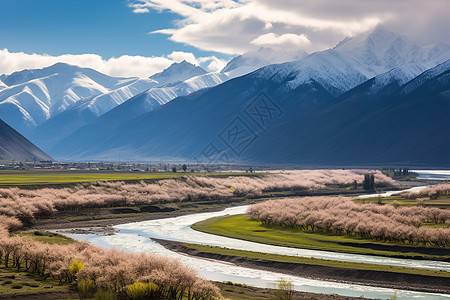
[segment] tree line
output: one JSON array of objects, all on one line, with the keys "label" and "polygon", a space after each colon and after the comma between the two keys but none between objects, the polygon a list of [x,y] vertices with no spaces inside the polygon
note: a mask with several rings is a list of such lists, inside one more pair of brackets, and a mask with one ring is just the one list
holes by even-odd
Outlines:
[{"label": "tree line", "polygon": [[[265,192],[289,190],[300,191],[312,191],[324,188],[328,185],[349,186],[356,181],[361,182],[368,171],[360,170],[303,170],[299,171],[281,171],[255,176],[231,176],[223,178],[217,178],[202,176],[188,176],[176,179],[167,179],[156,181],[152,183],[144,182],[130,184],[125,182],[107,182],[85,183],[63,188],[43,188],[34,190],[17,188],[0,188],[0,215],[16,218],[26,225],[38,218],[46,218],[58,211],[75,211],[86,208],[100,208],[120,206],[137,206],[158,203],[177,202],[194,199],[199,200],[221,200],[236,196],[249,198],[261,196]],[[371,173],[378,186],[395,186],[396,182],[378,171]]]}]

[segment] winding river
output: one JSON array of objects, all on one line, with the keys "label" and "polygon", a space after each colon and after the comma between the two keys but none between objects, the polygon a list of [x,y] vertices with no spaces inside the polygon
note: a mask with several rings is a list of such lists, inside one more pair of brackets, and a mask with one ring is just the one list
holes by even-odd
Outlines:
[{"label": "winding river", "polygon": [[185,216],[118,225],[114,227],[118,232],[113,235],[105,236],[101,235],[65,234],[79,240],[87,240],[94,244],[105,247],[114,247],[128,251],[151,253],[179,259],[183,263],[195,269],[199,275],[207,279],[217,281],[230,281],[263,288],[273,288],[278,280],[283,279],[292,282],[295,290],[318,293],[338,294],[348,296],[384,299],[388,299],[396,293],[397,299],[450,299],[450,295],[427,293],[393,289],[309,279],[272,272],[241,267],[228,263],[201,259],[169,251],[150,238],[157,238],[175,241],[202,244],[244,250],[271,253],[294,256],[309,257],[343,261],[360,262],[387,265],[406,266],[418,268],[450,271],[450,263],[431,261],[390,258],[386,257],[340,253],[283,247],[261,244],[229,238],[194,231],[190,227],[193,223],[217,216],[243,214],[248,206],[241,206],[226,209],[219,212],[191,214]]}]

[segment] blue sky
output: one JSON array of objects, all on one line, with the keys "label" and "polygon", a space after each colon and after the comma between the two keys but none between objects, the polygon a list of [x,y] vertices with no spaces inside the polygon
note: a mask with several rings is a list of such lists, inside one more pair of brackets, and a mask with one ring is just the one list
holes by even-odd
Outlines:
[{"label": "blue sky", "polygon": [[34,53],[45,53],[53,55],[95,53],[105,58],[124,55],[161,56],[176,51],[192,52],[197,56],[206,56],[213,55],[225,57],[229,56],[207,51],[199,51],[194,47],[171,41],[165,35],[157,34],[148,34],[148,32],[173,26],[173,22],[180,18],[177,15],[169,12],[162,13],[155,11],[137,14],[128,6],[129,2],[124,0],[78,0],[74,1],[66,0],[2,0],[0,12],[0,48],[8,48],[8,51]]},{"label": "blue sky", "polygon": [[287,61],[304,51],[310,53],[332,47],[343,39],[372,29],[381,24],[394,32],[405,35],[422,44],[442,42],[450,43],[448,31],[450,27],[450,6],[447,0],[426,1],[420,0],[276,0],[56,0],[0,0],[0,74],[7,74],[27,68],[41,68],[59,62],[64,62],[94,69],[112,76],[132,76],[147,77],[166,68],[174,62],[185,60],[201,66],[210,71],[220,71],[232,57],[264,47],[274,50],[279,61]]}]

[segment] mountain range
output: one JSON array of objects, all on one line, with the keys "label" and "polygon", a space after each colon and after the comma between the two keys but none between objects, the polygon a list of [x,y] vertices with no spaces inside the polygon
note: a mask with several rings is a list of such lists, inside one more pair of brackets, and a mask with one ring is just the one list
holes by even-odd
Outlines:
[{"label": "mountain range", "polygon": [[[70,160],[117,160],[120,154],[130,160],[161,160],[211,162],[249,162],[261,164],[332,165],[363,165],[384,164],[425,165],[450,164],[450,158],[445,151],[449,138],[448,133],[450,92],[449,73],[450,46],[443,44],[422,46],[379,26],[375,30],[344,40],[333,48],[308,55],[300,51],[295,61],[272,65],[273,53],[264,49],[234,58],[221,72],[209,73],[185,62],[145,79],[114,79],[108,89],[114,91],[142,80],[151,86],[147,89],[90,116],[86,112],[96,111],[87,103],[106,94],[100,94],[76,101],[62,112],[37,126],[30,133],[30,139],[56,158]],[[7,87],[0,87],[0,96],[19,84],[12,85],[8,75],[0,78]],[[57,131],[65,128],[66,133],[58,135]],[[26,75],[22,82],[34,76]],[[3,110],[0,103],[0,118]]]},{"label": "mountain range", "polygon": [[184,61],[180,63],[175,63],[162,72],[154,75],[149,79],[135,78],[117,78],[108,76],[91,69],[59,63],[46,68],[34,70],[26,70],[7,75],[1,75],[0,80],[6,85],[0,92],[0,117],[9,124],[28,138],[47,150],[62,139],[80,128],[93,122],[98,118],[136,95],[142,95],[144,105],[138,109],[142,113],[146,112],[175,98],[189,93],[196,90],[216,85],[228,79],[226,75],[219,73],[208,73],[201,68]]}]

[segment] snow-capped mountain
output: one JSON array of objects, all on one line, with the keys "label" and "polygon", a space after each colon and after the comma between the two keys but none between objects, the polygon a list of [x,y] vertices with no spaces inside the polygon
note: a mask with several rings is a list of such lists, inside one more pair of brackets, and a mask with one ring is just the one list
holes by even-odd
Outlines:
[{"label": "snow-capped mountain", "polygon": [[[19,131],[24,134],[49,119],[63,112],[84,99],[91,98],[90,108],[94,111],[105,111],[110,106],[108,101],[121,103],[134,94],[158,84],[150,79],[146,80],[135,78],[117,78],[108,76],[91,69],[59,63],[42,69],[20,71],[7,76],[3,74],[2,81],[8,86],[0,91],[0,117]],[[106,97],[95,98],[100,95],[107,95]]]},{"label": "snow-capped mountain", "polygon": [[[81,149],[83,145],[88,145],[100,140],[113,133],[115,129],[129,121],[141,115],[156,109],[177,97],[188,95],[196,91],[218,85],[228,79],[226,75],[219,73],[208,73],[203,75],[197,76],[173,86],[167,86],[159,88],[153,88],[137,95],[98,118],[90,124],[83,127],[72,124],[68,130],[75,133],[62,135],[60,130],[51,133],[50,136],[54,136],[55,140],[46,138],[52,130],[52,128],[60,128],[66,124],[68,118],[71,118],[68,112],[61,114],[61,120],[55,119],[51,120],[44,124],[46,128],[38,128],[33,134],[37,141],[40,140],[43,148],[55,153],[64,152],[69,146],[74,150]],[[58,125],[58,122],[65,123]],[[75,132],[74,128],[78,129]]]},{"label": "snow-capped mountain", "polygon": [[[150,112],[123,124],[89,145],[81,143],[78,149],[69,144],[56,155],[68,154],[79,159],[117,159],[117,153],[126,153],[130,160],[156,160],[165,159],[209,162],[209,156],[205,156],[205,151],[225,151],[227,159],[232,162],[245,162],[307,165],[369,166],[373,164],[399,165],[450,166],[450,157],[447,150],[450,144],[448,112],[450,108],[450,61],[421,74],[404,85],[402,76],[395,80],[404,70],[394,70],[371,79],[335,99],[330,94],[327,103],[316,107],[313,113],[303,113],[294,105],[277,97],[284,94],[270,94],[270,99],[280,106],[281,112],[261,130],[243,112],[249,103],[242,93],[224,94],[232,89],[237,80],[232,80],[202,93],[176,99],[157,110]],[[237,155],[223,141],[223,131],[235,122],[237,116],[250,130],[244,141],[252,137],[246,148]],[[287,98],[300,99],[304,92],[289,93]],[[404,91],[411,83],[416,88],[405,95]],[[296,109],[296,115],[287,117],[292,109]],[[385,88],[380,88],[379,82],[386,82]],[[250,76],[246,75],[247,84],[251,84]],[[374,86],[379,90],[374,93]]]},{"label": "snow-capped mountain", "polygon": [[[430,66],[434,67],[450,53],[448,45],[421,47],[380,27],[372,32],[343,41],[335,48],[315,53],[295,62],[267,66],[244,76],[232,79],[216,87],[176,99],[159,108],[132,119],[111,130],[106,129],[94,143],[83,143],[82,135],[78,136],[76,149],[75,144],[59,145],[51,154],[57,157],[75,157],[83,159],[117,159],[117,152],[127,153],[129,159],[185,159],[192,160],[202,154],[202,150],[212,142],[219,149],[230,149],[220,134],[236,120],[244,121],[255,134],[259,147],[249,147],[247,152],[233,156],[236,161],[246,161],[258,157],[259,162],[276,158],[280,162],[288,163],[295,160],[302,147],[310,148],[310,144],[321,144],[325,149],[316,148],[311,152],[301,150],[311,156],[314,152],[332,154],[326,150],[333,146],[325,143],[331,137],[324,129],[321,136],[312,134],[321,123],[328,124],[332,119],[332,114],[327,114],[342,97],[352,97],[349,106],[341,106],[337,111],[340,119],[336,126],[326,127],[337,134],[342,127],[357,121],[359,113],[367,113],[366,118],[373,117],[370,113],[371,105],[375,105],[378,113],[382,115],[383,105],[401,98],[403,106],[409,98],[397,96],[400,88],[406,86]],[[263,129],[249,117],[248,108],[262,90],[277,107],[272,108],[279,112]],[[347,141],[363,133],[364,128],[360,126],[361,131],[345,137]],[[351,119],[345,119],[345,108],[354,112]],[[373,52],[377,60],[367,61],[369,52]],[[309,142],[305,144],[298,136],[301,132]],[[270,156],[265,154],[271,148],[278,149]],[[289,135],[276,128],[288,123],[284,128]],[[392,110],[401,115],[401,105]],[[288,150],[289,145],[295,146],[296,151]],[[343,156],[347,150],[341,142]],[[325,113],[316,117],[318,110]],[[382,120],[387,125],[389,120]],[[352,127],[355,131],[359,126]]]},{"label": "snow-capped mountain", "polygon": [[162,72],[151,76],[160,80],[133,78],[119,78],[111,77],[90,69],[60,63],[42,69],[26,70],[7,75],[2,75],[0,85],[0,117],[43,148],[65,136],[88,124],[97,118],[136,95],[153,88],[165,86],[165,88],[152,90],[151,95],[161,105],[176,97],[201,88],[214,86],[228,78],[222,74],[208,74],[202,69],[184,61],[180,63],[174,63]]},{"label": "snow-capped mountain", "polygon": [[226,74],[229,78],[233,78],[241,76],[249,73],[266,66],[273,64],[277,64],[292,61],[296,61],[301,59],[307,56],[307,53],[303,51],[289,52],[276,51],[269,48],[261,48],[256,51],[251,51],[238,56],[229,61],[227,65],[221,70],[221,73]]},{"label": "snow-capped mountain", "polygon": [[[270,158],[279,163],[297,163],[315,165],[373,165],[381,163],[387,165],[450,166],[450,156],[447,149],[450,145],[450,119],[448,115],[450,108],[450,60],[421,74],[407,83],[400,86],[392,81],[383,88],[379,88],[379,82],[385,82],[383,78],[394,78],[398,72],[394,70],[376,77],[349,91],[330,104],[320,108],[310,115],[295,119],[267,130],[266,135],[255,142],[248,151],[248,156],[257,161],[263,161]],[[379,90],[373,94],[374,85]]]},{"label": "snow-capped mountain", "polygon": [[294,89],[312,80],[319,83],[329,92],[337,96],[369,79],[386,72],[393,68],[407,64],[415,64],[409,70],[409,76],[416,76],[424,71],[450,59],[450,46],[443,44],[423,47],[410,41],[406,37],[395,34],[379,26],[374,31],[346,39],[332,49],[314,53],[296,62],[267,66],[257,72],[259,77],[266,78],[273,77],[275,81],[285,84],[286,88]]},{"label": "snow-capped mountain", "polygon": [[204,69],[199,66],[194,65],[184,60],[179,63],[174,63],[164,70],[149,77],[151,79],[158,82],[158,86],[163,86],[169,84],[169,85],[174,84],[185,81],[196,76],[203,75],[207,73]]},{"label": "snow-capped mountain", "polygon": [[450,58],[449,56],[450,46],[442,43],[435,45],[422,46],[409,40],[406,36],[396,34],[387,30],[383,27],[379,25],[374,31],[359,35],[352,38],[348,38],[339,43],[334,49],[339,54],[354,58],[358,62],[364,65],[367,70],[366,76],[370,76],[375,73],[379,74],[399,66],[412,63],[419,64],[428,63],[428,67],[430,68],[436,65],[436,61],[442,62]]},{"label": "snow-capped mountain", "polygon": [[34,161],[49,160],[53,160],[53,159],[34,145],[19,133],[12,128],[0,119],[0,160],[5,160]]}]

